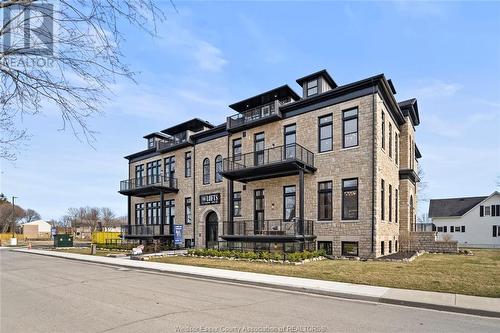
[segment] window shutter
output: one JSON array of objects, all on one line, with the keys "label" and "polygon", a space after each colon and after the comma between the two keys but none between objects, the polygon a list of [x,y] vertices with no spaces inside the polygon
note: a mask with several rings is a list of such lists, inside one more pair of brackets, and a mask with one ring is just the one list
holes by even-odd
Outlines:
[{"label": "window shutter", "polygon": [[465,226],[461,226],[461,232],[465,232]]},{"label": "window shutter", "polygon": [[482,217],[484,216],[484,206],[481,205],[480,208],[480,215],[479,213],[480,217]]},{"label": "window shutter", "polygon": [[496,205],[496,216],[500,216],[500,205]]},{"label": "window shutter", "polygon": [[454,226],[450,226],[450,233],[453,233],[454,231]]},{"label": "window shutter", "polygon": [[493,227],[493,237],[497,237],[497,227],[495,224]]},{"label": "window shutter", "polygon": [[447,232],[447,226],[444,226],[443,228],[443,232]]},{"label": "window shutter", "polygon": [[495,205],[491,205],[491,216],[497,216],[495,208]]}]

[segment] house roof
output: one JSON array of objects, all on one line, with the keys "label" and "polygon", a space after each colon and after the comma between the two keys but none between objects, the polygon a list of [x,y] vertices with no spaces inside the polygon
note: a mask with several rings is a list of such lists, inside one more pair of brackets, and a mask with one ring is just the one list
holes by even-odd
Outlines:
[{"label": "house roof", "polygon": [[214,125],[213,125],[207,121],[198,118],[194,118],[192,119],[187,121],[169,128],[162,130],[161,132],[166,134],[173,135],[174,135],[187,130],[190,130],[194,132],[197,132],[203,129],[203,127],[206,127],[210,129],[214,127]]},{"label": "house roof", "polygon": [[451,198],[447,199],[431,199],[429,207],[429,217],[433,218],[436,217],[445,217],[462,216],[478,204],[484,200],[488,198],[488,196],[480,196],[476,197]]},{"label": "house roof", "polygon": [[251,109],[257,106],[268,103],[276,99],[281,99],[285,97],[290,97],[296,101],[300,99],[300,96],[291,88],[286,84],[281,86],[259,94],[254,96],[229,105],[229,107],[238,112],[242,112],[246,110]]},{"label": "house roof", "polygon": [[418,126],[420,123],[417,100],[414,98],[411,99],[399,102],[398,103],[399,106],[404,115],[410,117],[414,125],[414,126]]},{"label": "house roof", "polygon": [[317,77],[322,76],[328,83],[332,89],[336,88],[337,86],[336,82],[333,79],[325,69],[319,71],[300,78],[296,80],[297,83],[302,86],[303,82],[311,80]]}]

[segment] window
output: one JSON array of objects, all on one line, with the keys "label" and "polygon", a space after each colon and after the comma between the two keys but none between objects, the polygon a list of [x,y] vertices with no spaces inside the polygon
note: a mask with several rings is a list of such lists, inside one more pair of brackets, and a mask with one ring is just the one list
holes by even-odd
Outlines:
[{"label": "window", "polygon": [[296,153],[296,126],[297,125],[293,124],[284,127],[284,137],[285,151],[285,155],[286,159],[293,158],[295,157]]},{"label": "window", "polygon": [[143,183],[144,173],[144,164],[140,164],[135,166],[135,180],[136,186],[141,186],[145,183]]},{"label": "window", "polygon": [[491,236],[496,237],[497,237],[497,230],[498,232],[497,228],[498,229],[496,225],[493,225],[493,235]]},{"label": "window", "polygon": [[265,134],[263,133],[256,133],[254,137],[254,165],[256,166],[263,165],[265,161],[264,159],[265,157],[265,150],[264,152],[265,146]]},{"label": "window", "polygon": [[460,226],[456,226],[455,228],[455,232],[461,232],[461,227]]},{"label": "window", "polygon": [[318,220],[332,220],[332,181],[328,181],[326,182],[320,182],[318,185]]},{"label": "window", "polygon": [[148,141],[148,149],[154,148],[156,147],[156,143],[155,138],[149,138]]},{"label": "window", "polygon": [[185,198],[185,224],[192,224],[192,200],[189,196],[188,198]]},{"label": "window", "polygon": [[135,204],[135,224],[138,225],[142,225],[144,221],[144,204],[142,203],[138,204]]},{"label": "window", "polygon": [[443,232],[447,232],[447,226],[443,226]]},{"label": "window", "polygon": [[381,125],[382,145],[382,149],[385,149],[385,114],[386,113],[382,112],[382,121]]},{"label": "window", "polygon": [[296,189],[294,185],[290,186],[286,186],[283,188],[284,202],[284,220],[287,221],[292,221],[296,216]]},{"label": "window", "polygon": [[[484,207],[482,204],[480,207],[480,211],[479,213],[480,217],[483,217],[484,215]],[[494,213],[493,209],[492,208],[492,217]]]},{"label": "window", "polygon": [[331,255],[333,254],[333,250],[332,241],[318,241],[318,249],[319,251],[323,250],[324,251],[326,255]]},{"label": "window", "polygon": [[318,94],[318,80],[317,79],[307,82],[306,87],[306,95],[307,97],[312,96]]},{"label": "window", "polygon": [[358,256],[358,242],[343,242],[341,243],[342,251],[342,255],[345,256]]},{"label": "window", "polygon": [[161,160],[157,160],[152,162],[147,163],[147,183],[148,185],[158,183],[160,179],[161,167]]},{"label": "window", "polygon": [[437,228],[438,233],[439,232],[443,232],[443,228],[444,227],[440,226],[438,227]]},{"label": "window", "polygon": [[192,173],[192,157],[191,152],[186,152],[185,155],[185,177],[191,177]]},{"label": "window", "polygon": [[346,179],[342,181],[342,220],[358,220],[358,181],[357,177],[352,179]]},{"label": "window", "polygon": [[461,232],[465,232],[465,226],[461,226]]},{"label": "window", "polygon": [[385,220],[385,182],[382,178],[381,183],[381,219],[382,221]]},{"label": "window", "polygon": [[398,201],[399,201],[398,197],[399,193],[398,194],[398,189],[395,189],[395,223],[398,223],[398,215],[399,205]]},{"label": "window", "polygon": [[454,231],[454,226],[450,226],[450,233],[453,233]]},{"label": "window", "polygon": [[203,184],[210,184],[210,160],[207,158],[205,158],[203,162]]},{"label": "window", "polygon": [[388,134],[389,142],[389,157],[392,157],[393,144],[392,141],[392,125],[393,124],[389,123],[389,130]]},{"label": "window", "polygon": [[233,157],[234,161],[238,161],[241,160],[242,148],[242,139],[240,138],[233,140]]},{"label": "window", "polygon": [[319,118],[319,152],[325,152],[333,150],[333,115],[328,115]]},{"label": "window", "polygon": [[397,252],[398,250],[398,240],[395,240],[394,252]]},{"label": "window", "polygon": [[165,213],[166,221],[165,219],[165,224],[174,224],[175,222],[175,200],[165,200],[164,203]]},{"label": "window", "polygon": [[175,156],[171,156],[164,159],[164,173],[165,179],[174,179],[175,177],[175,170],[176,166],[175,165],[176,163]]},{"label": "window", "polygon": [[358,134],[358,108],[343,111],[343,148],[347,148],[357,146],[359,141]]},{"label": "window", "polygon": [[393,201],[392,194],[392,185],[389,185],[389,222],[392,222],[392,199]]},{"label": "window", "polygon": [[381,241],[381,255],[384,255],[385,253],[385,242],[383,241]]},{"label": "window", "polygon": [[491,216],[500,216],[500,205],[491,205]]},{"label": "window", "polygon": [[155,225],[160,223],[160,202],[147,202],[146,205],[147,224],[151,225],[155,223]]},{"label": "window", "polygon": [[399,134],[395,133],[395,149],[394,147],[395,155],[395,163],[398,164],[399,162],[399,140],[398,135]]},{"label": "window", "polygon": [[223,166],[223,160],[221,155],[218,155],[215,160],[215,182],[217,183],[222,182],[222,176],[221,174]]},{"label": "window", "polygon": [[489,216],[490,214],[490,206],[486,206],[485,208],[484,206],[484,214],[485,216]]},{"label": "window", "polygon": [[194,247],[194,239],[185,239],[185,248],[190,248]]},{"label": "window", "polygon": [[233,195],[233,216],[237,217],[241,216],[241,192],[234,192]]},{"label": "window", "polygon": [[388,253],[392,253],[392,241],[389,241],[388,244]]}]

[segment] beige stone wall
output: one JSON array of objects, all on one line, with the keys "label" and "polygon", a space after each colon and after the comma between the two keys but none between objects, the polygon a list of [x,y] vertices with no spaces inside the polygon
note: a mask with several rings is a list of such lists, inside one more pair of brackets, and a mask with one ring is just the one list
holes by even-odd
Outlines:
[{"label": "beige stone wall", "polygon": [[458,241],[437,241],[437,233],[433,231],[429,232],[410,232],[403,238],[409,238],[404,240],[401,244],[402,244],[401,251],[422,251],[442,253],[458,253]]}]

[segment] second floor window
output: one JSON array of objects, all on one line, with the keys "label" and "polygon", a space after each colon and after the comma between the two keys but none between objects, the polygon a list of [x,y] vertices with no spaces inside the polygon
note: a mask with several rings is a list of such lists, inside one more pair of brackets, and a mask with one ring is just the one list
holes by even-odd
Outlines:
[{"label": "second floor window", "polygon": [[175,177],[175,166],[176,162],[175,160],[175,156],[171,156],[164,159],[164,175],[166,179],[176,178]]},{"label": "second floor window", "polygon": [[398,195],[398,189],[395,189],[395,223],[398,223],[398,206],[399,208],[398,203],[399,199],[398,197],[399,193]]},{"label": "second floor window", "polygon": [[218,183],[223,181],[221,173],[223,168],[223,159],[221,155],[218,155],[215,160],[215,182]]},{"label": "second floor window", "polygon": [[284,220],[286,221],[290,221],[296,217],[296,190],[295,186],[291,185],[293,186],[285,186],[284,189]]},{"label": "second floor window", "polygon": [[143,185],[144,169],[144,164],[140,164],[135,166],[135,178],[136,186],[141,186]]},{"label": "second floor window", "polygon": [[320,182],[318,185],[318,220],[332,220],[332,181],[328,181],[326,182]]},{"label": "second floor window", "polygon": [[392,199],[393,201],[392,194],[392,185],[389,185],[389,215],[389,222],[392,222]]},{"label": "second floor window", "polygon": [[389,142],[389,157],[392,157],[393,148],[392,135],[392,125],[393,124],[389,123],[389,130],[388,134]]},{"label": "second floor window", "polygon": [[135,224],[138,225],[142,225],[144,220],[144,204],[142,203],[135,205]]},{"label": "second floor window", "polygon": [[382,147],[382,149],[385,149],[385,114],[386,113],[382,112],[381,133]]},{"label": "second floor window", "polygon": [[317,79],[307,82],[306,87],[306,95],[307,97],[312,96],[318,94],[318,80]]},{"label": "second floor window", "polygon": [[161,167],[161,160],[151,162],[147,163],[147,184],[153,184],[158,183],[160,179]]},{"label": "second floor window", "polygon": [[342,220],[358,220],[358,178],[353,178],[351,179],[346,179],[342,180]]},{"label": "second floor window", "polygon": [[395,133],[395,140],[394,144],[395,144],[394,150],[395,156],[395,163],[398,164],[399,162],[399,144],[398,135],[399,134]]},{"label": "second floor window", "polygon": [[241,216],[241,192],[234,192],[233,195],[233,216],[237,217]]},{"label": "second floor window", "polygon": [[203,184],[210,184],[210,160],[207,158],[205,158],[203,162]]},{"label": "second floor window", "polygon": [[333,115],[327,115],[319,118],[319,152],[325,152],[333,150]]},{"label": "second floor window", "polygon": [[190,197],[186,198],[185,199],[185,224],[192,224],[192,201]]},{"label": "second floor window", "polygon": [[241,138],[239,138],[233,140],[233,157],[234,161],[238,161],[241,160],[242,148],[242,142]]},{"label": "second floor window", "polygon": [[185,155],[185,177],[191,177],[192,173],[192,157],[191,152],[186,152]]},{"label": "second floor window", "polygon": [[343,148],[347,148],[357,146],[359,141],[358,136],[358,108],[343,111]]},{"label": "second floor window", "polygon": [[385,182],[382,178],[381,183],[381,219],[382,221],[385,220]]}]

